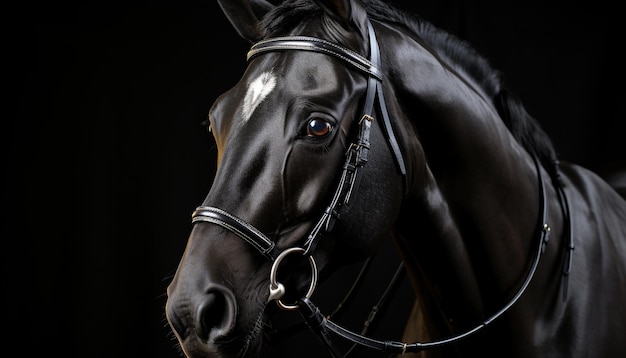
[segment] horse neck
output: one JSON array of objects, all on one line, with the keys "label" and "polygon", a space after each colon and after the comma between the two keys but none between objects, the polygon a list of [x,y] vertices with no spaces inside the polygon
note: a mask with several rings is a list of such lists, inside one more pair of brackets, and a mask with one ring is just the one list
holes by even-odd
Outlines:
[{"label": "horse neck", "polygon": [[[440,311],[445,321],[456,320],[461,326],[475,324],[504,305],[524,277],[536,246],[536,233],[539,204],[539,187],[533,158],[515,140],[483,93],[461,75],[453,76],[454,72],[422,47],[413,44],[411,57],[407,55],[407,46],[399,46],[403,52],[386,56],[391,68],[403,68],[414,73],[391,77],[393,97],[403,101],[402,105],[391,105],[394,117],[403,122],[402,127],[416,129],[400,134],[407,158],[409,193],[398,221],[396,242],[411,275],[419,301],[435,309],[423,310],[427,316]],[[425,65],[416,68],[414,60]],[[402,63],[402,59],[411,59],[411,63]]]}]

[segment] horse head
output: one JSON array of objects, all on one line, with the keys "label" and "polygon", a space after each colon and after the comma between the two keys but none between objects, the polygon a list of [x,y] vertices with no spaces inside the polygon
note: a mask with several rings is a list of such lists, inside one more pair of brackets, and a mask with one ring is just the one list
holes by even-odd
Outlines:
[{"label": "horse head", "polygon": [[[210,111],[210,125],[218,150],[218,168],[210,191],[198,210],[185,252],[168,290],[167,317],[187,357],[231,357],[254,356],[261,349],[262,331],[267,315],[275,306],[268,303],[272,259],[289,248],[303,248],[314,260],[322,278],[339,265],[355,262],[371,255],[388,234],[402,203],[403,178],[381,127],[372,123],[373,113],[362,113],[368,90],[372,91],[369,68],[361,68],[343,57],[367,67],[369,56],[367,15],[357,1],[320,1],[317,15],[293,26],[289,32],[261,34],[258,17],[273,8],[263,1],[223,2],[222,7],[236,29],[245,38],[255,43],[264,37],[285,39],[280,43],[259,44],[251,50],[247,67],[239,82],[216,100]],[[309,260],[296,253],[281,263],[279,273],[286,292],[280,301],[290,306],[307,291],[313,275]],[[297,35],[323,42],[313,45],[301,42]],[[289,51],[290,46],[312,46],[313,50]],[[252,239],[243,241],[241,231],[251,232]],[[352,164],[345,156],[353,147],[354,157]]]}]

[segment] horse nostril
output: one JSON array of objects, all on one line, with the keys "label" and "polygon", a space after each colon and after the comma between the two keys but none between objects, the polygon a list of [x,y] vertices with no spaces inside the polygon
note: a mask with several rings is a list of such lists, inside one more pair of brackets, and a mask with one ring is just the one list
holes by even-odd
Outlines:
[{"label": "horse nostril", "polygon": [[203,338],[213,340],[228,334],[234,326],[236,306],[234,296],[231,291],[223,287],[212,287],[206,295],[203,302],[198,305],[197,317],[198,335]]},{"label": "horse nostril", "polygon": [[225,309],[226,305],[224,296],[214,292],[207,294],[205,301],[198,307],[198,325],[201,331],[201,336],[206,336],[208,332],[215,328],[219,328],[223,325]]}]

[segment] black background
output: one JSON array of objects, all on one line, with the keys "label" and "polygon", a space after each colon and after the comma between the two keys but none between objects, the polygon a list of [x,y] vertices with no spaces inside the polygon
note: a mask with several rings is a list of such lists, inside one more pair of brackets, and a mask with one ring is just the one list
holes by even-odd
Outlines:
[{"label": "black background", "polygon": [[[110,1],[23,3],[4,12],[6,30],[3,37],[5,106],[2,135],[2,236],[3,314],[5,349],[16,349],[21,356],[42,356],[57,353],[67,357],[179,357],[164,318],[165,289],[182,254],[190,228],[189,214],[203,199],[211,185],[215,153],[205,129],[200,126],[215,98],[236,83],[245,67],[246,42],[238,37],[214,2]],[[562,160],[573,161],[595,169],[625,157],[623,105],[625,98],[622,48],[624,31],[617,8],[587,3],[548,6],[545,1],[514,1],[510,2],[464,1],[417,2],[396,0],[396,4],[427,19],[470,42],[505,74],[508,85],[518,94],[553,139]],[[317,348],[313,336],[303,335],[300,340]],[[390,327],[400,327],[403,318],[396,316]]]}]

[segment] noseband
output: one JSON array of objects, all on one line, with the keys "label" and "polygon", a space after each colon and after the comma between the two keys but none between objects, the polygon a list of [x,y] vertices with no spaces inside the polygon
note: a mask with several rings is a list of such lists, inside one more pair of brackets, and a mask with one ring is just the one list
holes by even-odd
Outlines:
[{"label": "noseband", "polygon": [[[320,53],[335,57],[368,76],[367,90],[357,136],[348,148],[342,174],[331,202],[309,234],[302,247],[289,248],[283,251],[278,249],[275,243],[253,226],[225,211],[215,207],[199,206],[192,215],[192,223],[207,222],[218,225],[232,232],[250,244],[273,263],[271,271],[268,303],[274,299],[281,308],[289,310],[299,309],[309,327],[326,344],[329,354],[333,357],[344,357],[334,346],[328,334],[329,331],[353,343],[389,353],[398,353],[417,352],[453,343],[477,332],[507,311],[523,294],[530,282],[537,268],[541,254],[549,238],[550,227],[546,224],[547,208],[543,178],[537,160],[533,155],[538,177],[540,200],[539,220],[544,224],[538,228],[539,241],[537,251],[526,278],[513,298],[500,310],[472,329],[447,339],[425,343],[416,342],[409,344],[400,342],[375,340],[350,331],[337,325],[322,315],[310,299],[317,282],[317,269],[312,254],[316,246],[321,231],[330,232],[335,222],[341,215],[341,208],[350,201],[352,192],[357,190],[360,179],[360,169],[367,163],[370,146],[369,137],[376,104],[382,121],[379,121],[397,165],[397,169],[404,179],[406,188],[406,169],[403,157],[395,137],[384,99],[382,84],[383,75],[380,69],[380,50],[373,27],[368,20],[368,30],[370,46],[370,59],[365,58],[354,51],[318,38],[298,36],[280,37],[262,41],[252,46],[247,56],[248,61],[265,53],[281,51],[308,51]],[[311,283],[305,296],[293,305],[284,304],[281,299],[285,292],[284,288],[276,279],[276,273],[282,260],[291,253],[299,253],[308,258],[312,270]]]}]

